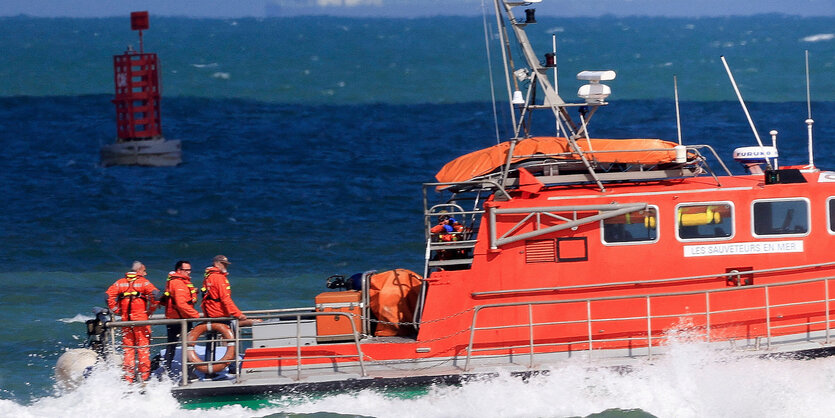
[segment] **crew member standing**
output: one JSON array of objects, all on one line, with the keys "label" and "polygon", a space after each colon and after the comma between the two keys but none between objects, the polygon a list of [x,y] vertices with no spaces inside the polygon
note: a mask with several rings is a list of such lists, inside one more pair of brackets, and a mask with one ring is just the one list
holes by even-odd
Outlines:
[{"label": "crew member standing", "polygon": [[234,317],[241,321],[245,320],[246,316],[240,311],[231,298],[231,287],[227,277],[228,273],[227,268],[231,264],[226,256],[222,255],[218,255],[213,258],[213,265],[206,268],[202,287],[203,297],[201,304],[202,309],[206,317],[214,318],[221,317]]},{"label": "crew member standing", "polygon": [[[145,266],[140,261],[133,261],[132,270],[128,272],[107,289],[107,304],[112,313],[121,315],[122,321],[138,321],[147,320],[157,305],[153,295],[159,291],[152,283],[145,278],[146,272]],[[136,373],[135,363],[138,357],[139,373],[142,380],[147,380],[150,376],[150,343],[151,329],[150,325],[122,327],[122,338],[124,357],[123,368],[126,381],[133,383]]]},{"label": "crew member standing", "polygon": [[[199,318],[199,313],[194,306],[197,301],[197,290],[192,283],[190,276],[192,270],[191,265],[188,261],[181,260],[176,263],[173,271],[169,273],[165,292],[162,298],[165,306],[165,315],[167,319]],[[168,324],[167,329],[167,340],[169,344],[166,348],[165,361],[166,370],[171,374],[171,366],[177,345],[180,341],[181,324]],[[186,332],[190,331],[194,327],[194,322],[188,322]]]}]

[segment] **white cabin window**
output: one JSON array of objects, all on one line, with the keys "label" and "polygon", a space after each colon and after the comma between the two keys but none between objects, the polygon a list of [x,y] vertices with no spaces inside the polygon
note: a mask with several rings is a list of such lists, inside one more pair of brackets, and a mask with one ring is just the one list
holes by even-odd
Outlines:
[{"label": "white cabin window", "polygon": [[678,206],[676,213],[677,229],[678,237],[683,240],[688,240],[719,239],[732,237],[734,233],[733,220],[733,206],[727,202],[720,202],[720,203],[686,204]]},{"label": "white cabin window", "polygon": [[835,234],[835,197],[829,197],[827,200],[827,209],[828,229],[831,234]]},{"label": "white cabin window", "polygon": [[609,244],[634,243],[641,243],[654,242],[658,240],[657,212],[656,208],[650,207],[645,210],[641,210],[602,220],[603,242]]},{"label": "white cabin window", "polygon": [[806,235],[809,231],[809,204],[807,200],[803,199],[781,199],[779,200],[771,200],[755,201],[752,208],[753,214],[753,232],[754,236],[794,235]]}]

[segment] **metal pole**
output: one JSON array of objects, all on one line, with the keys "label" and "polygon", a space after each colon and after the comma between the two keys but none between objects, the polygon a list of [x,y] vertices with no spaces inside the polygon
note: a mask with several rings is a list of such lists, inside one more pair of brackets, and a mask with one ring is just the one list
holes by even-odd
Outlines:
[{"label": "metal pole", "polygon": [[530,360],[529,367],[533,369],[534,359],[534,345],[533,326],[532,305],[528,304],[529,328],[530,355]]},{"label": "metal pole", "polygon": [[[557,95],[559,94],[558,83],[558,70],[556,54],[556,33],[552,33],[552,52],[554,55],[554,65],[553,69],[554,75],[554,90]],[[559,134],[559,125],[557,125],[558,129]]]},{"label": "metal pole", "polygon": [[490,249],[494,250],[497,249],[497,244],[496,217],[495,208],[491,206],[487,207],[488,217],[489,225],[488,223]]},{"label": "metal pole", "polygon": [[[235,331],[234,335],[235,339],[234,346],[235,360],[230,367],[235,367],[235,379],[236,383],[241,383],[240,362],[240,354],[239,350],[240,340],[240,323],[237,319],[234,320],[235,328],[234,326]],[[229,348],[227,343],[227,345],[227,351]]]},{"label": "metal pole", "polygon": [[708,292],[705,293],[706,303],[706,322],[707,338],[707,342],[711,342],[711,333],[710,302],[710,297],[709,299],[710,293]]},{"label": "metal pole", "polygon": [[769,291],[769,287],[764,287],[765,296],[766,310],[766,315],[767,337],[767,347],[770,351],[771,347],[771,343],[770,312]]},{"label": "metal pole", "polygon": [[826,341],[825,339],[826,344],[830,344],[830,307],[829,290],[828,279],[824,279],[825,291],[825,310],[826,332]]},{"label": "metal pole", "polygon": [[477,315],[480,309],[476,307],[473,313],[473,317],[470,330],[470,336],[467,349],[467,356],[465,362],[464,371],[469,371],[469,366],[472,348],[474,341],[474,334],[476,329],[476,325]]},{"label": "metal pole", "polygon": [[484,0],[482,0],[482,20],[485,39],[485,44],[487,61],[488,67],[487,65],[489,79],[492,103],[493,117],[496,138],[497,144],[501,142],[498,119],[496,102],[495,83],[493,78],[492,61],[490,50],[489,36],[489,32],[486,13]]},{"label": "metal pole", "polygon": [[297,350],[297,381],[301,379],[301,342],[300,340],[301,336],[300,319],[300,315],[296,315],[296,338],[297,342],[296,346]]},{"label": "metal pole", "polygon": [[809,54],[807,49],[805,52],[806,84],[807,102],[807,119],[805,122],[807,125],[808,142],[809,164],[809,168],[814,168],[813,153],[813,147],[812,130],[813,120],[811,114],[810,84],[809,67]]},{"label": "metal pole", "polygon": [[367,376],[364,365],[364,357],[359,340],[360,336],[356,328],[356,324],[353,318],[354,314],[349,314],[351,315],[347,317],[351,324],[354,341],[356,346],[358,359],[360,364],[361,374],[363,377]]},{"label": "metal pole", "polygon": [[681,123],[680,118],[679,98],[678,91],[677,82],[677,78],[674,74],[674,89],[675,101],[676,115],[677,127],[678,145],[682,145]]},{"label": "metal pole", "polygon": [[[514,106],[512,100],[513,90],[511,88],[511,79],[513,79],[514,84],[518,84],[515,78],[512,78],[511,73],[513,65],[510,51],[509,39],[499,3],[502,0],[496,0],[494,1],[498,29],[500,39],[503,62],[505,76],[509,102],[510,112],[513,126],[516,127],[516,118]],[[518,85],[516,89],[518,91]]]},{"label": "metal pole", "polygon": [[[179,320],[180,332],[181,360],[181,385],[184,386],[189,383],[188,372],[188,357],[187,353],[188,339],[188,334],[186,331],[188,322],[184,319]],[[170,347],[166,349],[171,349]]]},{"label": "metal pole", "polygon": [[[724,56],[720,56],[722,62],[725,68],[733,87],[736,94],[741,105],[759,146],[764,147],[754,124],[740,92],[730,69]],[[769,158],[765,157],[766,163],[770,169],[772,166]]]},{"label": "metal pole", "polygon": [[652,358],[652,354],[651,350],[652,346],[652,339],[651,316],[651,305],[650,298],[648,295],[646,298],[647,324],[647,328],[648,358],[650,359]]},{"label": "metal pole", "polygon": [[588,341],[589,361],[591,361],[592,355],[592,340],[593,336],[592,335],[591,312],[591,300],[587,298],[586,302],[587,306],[587,319]]}]

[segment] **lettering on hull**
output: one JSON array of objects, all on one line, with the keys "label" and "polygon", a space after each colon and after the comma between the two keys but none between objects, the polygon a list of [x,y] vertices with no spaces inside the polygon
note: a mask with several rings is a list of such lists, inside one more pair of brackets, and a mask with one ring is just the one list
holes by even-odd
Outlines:
[{"label": "lettering on hull", "polygon": [[714,256],[733,255],[762,254],[787,253],[798,253],[804,251],[804,244],[802,240],[793,240],[789,241],[773,241],[751,242],[729,243],[698,245],[684,245],[684,257]]}]

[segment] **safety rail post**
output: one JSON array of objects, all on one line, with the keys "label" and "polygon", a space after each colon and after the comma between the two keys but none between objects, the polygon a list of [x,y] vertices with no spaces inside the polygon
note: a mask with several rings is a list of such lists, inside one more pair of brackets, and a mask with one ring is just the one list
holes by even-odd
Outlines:
[{"label": "safety rail post", "polygon": [[428,238],[427,237],[426,246],[424,257],[424,273],[423,278],[427,278],[429,274],[429,264],[431,257],[431,249],[432,237]]},{"label": "safety rail post", "polygon": [[[234,349],[235,359],[230,365],[229,367],[235,367],[235,383],[241,383],[240,362],[239,358],[240,356],[239,348],[240,344],[240,322],[237,318],[233,320],[235,325],[234,330],[235,345]],[[228,343],[227,345],[227,351],[228,349]]]},{"label": "safety rail post", "polygon": [[532,308],[532,304],[528,304],[529,328],[530,353],[530,357],[529,368],[533,368],[534,360],[534,344],[533,327],[534,329],[533,321]]},{"label": "safety rail post", "polygon": [[587,309],[587,318],[588,340],[588,349],[589,353],[588,358],[590,362],[592,358],[592,343],[593,339],[591,319],[591,299],[586,299]]},{"label": "safety rail post", "polygon": [[651,316],[651,307],[650,296],[646,296],[646,302],[647,324],[647,341],[648,345],[647,349],[648,351],[647,353],[648,359],[652,359],[652,339]]},{"label": "safety rail post", "polygon": [[350,314],[344,313],[348,318],[352,328],[353,336],[357,351],[358,358],[360,366],[362,376],[366,378],[367,374],[364,365],[364,355],[361,348],[359,340],[360,335],[356,329],[356,325],[353,319],[354,314]]},{"label": "safety rail post", "polygon": [[765,285],[764,290],[765,299],[766,317],[767,339],[767,349],[770,350],[771,348],[771,329],[770,310],[769,291],[769,287]]},{"label": "safety rail post", "polygon": [[705,292],[705,302],[706,328],[707,336],[706,338],[707,342],[711,342],[711,323],[710,296],[710,292]]},{"label": "safety rail post", "polygon": [[487,209],[488,215],[488,220],[489,242],[489,246],[491,250],[497,249],[497,234],[496,217],[495,208],[489,205]]},{"label": "safety rail post", "polygon": [[116,340],[115,327],[110,327],[110,337],[111,345],[110,343],[111,348],[111,352],[114,353],[116,352]]},{"label": "safety rail post", "polygon": [[825,341],[826,345],[830,343],[830,304],[829,293],[828,278],[824,279],[825,293],[825,320],[826,324]]},{"label": "safety rail post", "polygon": [[477,316],[482,306],[478,306],[474,308],[473,317],[470,329],[470,335],[469,342],[467,348],[467,355],[465,361],[464,372],[469,371],[469,366],[474,339],[474,334],[476,330],[476,326]]},{"label": "safety rail post", "polygon": [[[184,319],[179,320],[180,332],[181,360],[181,372],[180,381],[182,386],[186,386],[189,382],[188,367],[188,356],[187,352],[188,346],[188,334],[186,331],[188,327],[188,321]],[[172,349],[169,345],[165,350]]]},{"label": "safety rail post", "polygon": [[301,380],[301,334],[300,315],[296,315],[296,339],[297,345],[296,343],[297,359],[297,381]]}]

